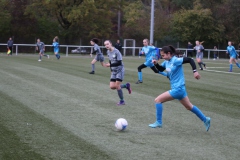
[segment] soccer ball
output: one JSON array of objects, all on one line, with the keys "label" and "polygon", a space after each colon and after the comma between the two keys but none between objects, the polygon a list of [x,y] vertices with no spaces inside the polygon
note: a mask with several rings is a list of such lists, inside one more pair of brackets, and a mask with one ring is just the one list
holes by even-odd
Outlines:
[{"label": "soccer ball", "polygon": [[118,131],[122,131],[126,129],[128,125],[128,121],[127,123],[126,119],[122,118],[120,118],[116,120],[115,125],[115,126]]}]

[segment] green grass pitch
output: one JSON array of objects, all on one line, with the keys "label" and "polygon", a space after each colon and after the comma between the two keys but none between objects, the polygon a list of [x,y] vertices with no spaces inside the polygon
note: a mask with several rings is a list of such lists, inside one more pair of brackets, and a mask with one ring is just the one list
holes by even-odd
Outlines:
[{"label": "green grass pitch", "polygon": [[[228,60],[205,60],[208,69],[200,72],[201,80],[195,80],[189,64],[184,64],[187,93],[192,103],[200,108],[204,114],[212,118],[210,131],[206,132],[203,123],[191,112],[187,110],[176,100],[164,103],[163,118],[163,128],[153,129],[147,126],[155,121],[155,106],[154,99],[160,94],[170,89],[169,79],[154,73],[149,68],[143,69],[143,83],[137,85],[137,67],[144,62],[144,58],[124,57],[125,73],[124,83],[130,82],[133,90],[129,96],[127,89],[123,89],[126,106],[115,106],[119,100],[116,91],[109,88],[110,70],[101,66],[99,62],[96,63],[96,75],[90,75],[91,67],[90,63],[92,58],[85,56],[75,56],[63,57],[59,60],[52,56],[48,59],[43,57],[42,62],[38,62],[38,55],[21,55],[8,57],[1,54],[0,62],[0,160],[39,160],[43,159],[62,160],[147,160],[161,159],[166,160],[180,159],[189,160],[197,159],[222,160],[235,160],[240,158],[240,69],[234,65],[233,73],[228,73],[229,65]],[[129,125],[125,132],[116,132],[114,124],[118,118],[125,118]]]}]

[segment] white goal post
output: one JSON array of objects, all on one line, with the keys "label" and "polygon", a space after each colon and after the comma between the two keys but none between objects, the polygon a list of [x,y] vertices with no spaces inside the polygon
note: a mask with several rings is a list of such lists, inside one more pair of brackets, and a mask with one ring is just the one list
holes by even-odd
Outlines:
[{"label": "white goal post", "polygon": [[[124,46],[123,44],[124,48],[123,46],[124,50],[123,55],[126,56],[126,49],[129,49],[127,48],[132,49],[132,56],[135,56],[135,49],[136,43],[135,39],[124,39]],[[132,46],[128,47],[126,46],[128,41],[132,42]]]}]

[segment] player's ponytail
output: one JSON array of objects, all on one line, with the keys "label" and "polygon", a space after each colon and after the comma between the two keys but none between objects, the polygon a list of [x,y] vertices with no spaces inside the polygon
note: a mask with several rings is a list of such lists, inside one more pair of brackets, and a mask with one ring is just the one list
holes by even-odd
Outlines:
[{"label": "player's ponytail", "polygon": [[174,47],[170,45],[168,46],[161,47],[163,48],[160,50],[167,54],[168,52],[172,55],[175,54],[176,51]]},{"label": "player's ponytail", "polygon": [[170,45],[169,44],[169,48],[170,48],[172,52],[169,53],[174,54],[175,54],[176,51],[174,47]]}]

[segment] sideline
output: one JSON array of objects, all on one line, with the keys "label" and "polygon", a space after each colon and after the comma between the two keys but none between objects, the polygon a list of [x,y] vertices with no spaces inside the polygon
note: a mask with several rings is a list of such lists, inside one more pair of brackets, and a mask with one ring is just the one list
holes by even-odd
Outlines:
[{"label": "sideline", "polygon": [[[220,71],[214,70],[210,70],[206,69],[203,71],[216,72],[221,73],[234,74],[239,74],[240,76],[240,73],[232,72]],[[224,68],[228,68],[226,67],[221,67]],[[210,68],[210,67],[209,66],[209,68]],[[218,68],[219,68],[219,67],[218,66]]]}]

